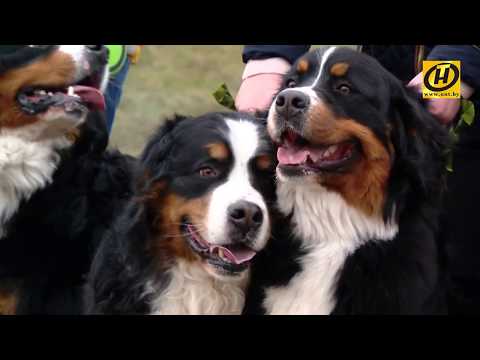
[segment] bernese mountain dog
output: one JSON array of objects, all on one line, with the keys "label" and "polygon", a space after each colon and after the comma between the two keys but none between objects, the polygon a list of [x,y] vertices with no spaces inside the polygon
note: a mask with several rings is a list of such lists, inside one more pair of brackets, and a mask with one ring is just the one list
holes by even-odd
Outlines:
[{"label": "bernese mountain dog", "polygon": [[106,47],[99,45],[19,45],[2,48],[0,63],[0,314],[77,314],[82,312],[82,290],[94,251],[117,211],[132,193],[130,189],[135,165],[135,160],[115,152],[106,153],[108,134],[103,112],[105,106],[103,94],[108,76]]},{"label": "bernese mountain dog", "polygon": [[448,134],[424,108],[416,95],[409,93],[401,82],[379,64],[374,58],[347,48],[333,47],[311,52],[299,59],[285,77],[283,84],[268,113],[268,132],[277,146],[277,206],[283,218],[273,229],[272,241],[258,257],[252,269],[252,278],[244,313],[289,314],[432,314],[445,312],[442,258],[437,238],[440,208],[445,178],[445,151],[448,144]]},{"label": "bernese mountain dog", "polygon": [[230,314],[241,314],[244,305],[245,291],[249,281],[250,265],[257,253],[263,249],[270,237],[270,206],[275,200],[274,172],[276,164],[273,147],[266,131],[265,122],[250,115],[232,112],[228,113],[212,113],[197,117],[175,117],[160,128],[146,146],[141,157],[143,179],[138,182],[135,194],[102,243],[93,263],[87,289],[88,313],[99,314],[215,315]]}]

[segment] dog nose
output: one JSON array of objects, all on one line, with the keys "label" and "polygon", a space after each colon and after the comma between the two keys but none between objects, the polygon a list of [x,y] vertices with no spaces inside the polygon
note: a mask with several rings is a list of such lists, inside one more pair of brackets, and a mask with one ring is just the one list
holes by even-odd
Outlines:
[{"label": "dog nose", "polygon": [[304,111],[309,105],[310,101],[308,96],[302,92],[293,90],[287,90],[282,92],[277,96],[275,104],[276,111],[282,115],[290,116],[294,116]]},{"label": "dog nose", "polygon": [[101,50],[105,47],[102,45],[84,45],[91,51],[103,51]]},{"label": "dog nose", "polygon": [[259,206],[251,202],[245,201],[239,201],[229,206],[228,210],[228,215],[229,221],[234,227],[244,235],[250,232],[255,231],[262,225],[263,221],[263,212]]},{"label": "dog nose", "polygon": [[97,62],[102,65],[108,64],[109,52],[108,48],[104,45],[85,45],[85,49],[86,48],[90,58],[94,61],[92,62]]}]

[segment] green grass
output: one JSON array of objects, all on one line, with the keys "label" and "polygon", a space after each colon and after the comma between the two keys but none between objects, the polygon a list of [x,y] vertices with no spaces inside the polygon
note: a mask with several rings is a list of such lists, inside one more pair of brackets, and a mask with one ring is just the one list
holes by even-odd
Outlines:
[{"label": "green grass", "polygon": [[136,155],[141,151],[146,140],[153,130],[161,124],[164,119],[176,113],[188,115],[198,115],[211,111],[223,111],[227,109],[217,104],[212,94],[221,83],[225,82],[233,94],[238,90],[243,69],[241,58],[242,46],[182,45],[178,46],[166,45],[150,45],[145,47],[141,57],[139,63],[131,67],[124,89],[122,101],[117,113],[111,139],[111,146],[116,147],[125,152]]},{"label": "green grass", "polygon": [[211,111],[225,111],[225,108],[217,104],[212,94],[221,83],[226,83],[234,96],[238,90],[244,65],[241,58],[242,45],[146,45],[138,64],[131,67],[124,88],[123,98],[117,113],[110,144],[124,152],[136,155],[140,153],[148,137],[166,118],[176,113],[187,115],[198,115]]}]

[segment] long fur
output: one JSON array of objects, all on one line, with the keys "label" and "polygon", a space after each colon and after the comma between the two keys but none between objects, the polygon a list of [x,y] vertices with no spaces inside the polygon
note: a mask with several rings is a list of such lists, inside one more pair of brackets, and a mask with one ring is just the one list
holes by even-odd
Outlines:
[{"label": "long fur", "polygon": [[[0,280],[14,285],[18,298],[17,314],[78,314],[83,312],[82,288],[95,249],[118,211],[131,194],[131,177],[136,161],[117,152],[105,152],[107,134],[103,114],[91,113],[82,129],[82,135],[72,146],[59,149],[52,147],[39,148],[38,145],[26,143],[8,155],[9,161],[1,176],[12,181],[3,183],[2,194],[9,194],[8,205],[3,205],[3,237],[0,241]],[[0,143],[16,144],[7,137],[2,137]]]},{"label": "long fur", "polygon": [[[341,195],[316,185],[311,187],[305,182],[278,182],[277,187],[279,217],[274,226],[273,238],[253,268],[251,284],[244,313],[291,314],[428,314],[445,312],[444,273],[442,266],[442,253],[438,241],[439,218],[445,183],[445,152],[449,142],[446,132],[417,100],[415,95],[404,89],[401,83],[385,71],[384,86],[390,93],[388,103],[381,106],[388,108],[388,119],[391,123],[390,137],[393,148],[393,162],[385,194],[385,200],[382,217],[372,217],[358,211],[345,202]],[[375,64],[369,71],[384,71]],[[364,63],[366,69],[371,65]]]},{"label": "long fur", "polygon": [[[228,139],[228,120],[234,118],[243,122],[240,114],[205,114],[204,120],[187,118],[179,116],[167,121],[154,135],[147,144],[141,157],[142,168],[139,173],[134,196],[117,219],[98,250],[90,272],[86,295],[89,313],[98,314],[191,314],[241,314],[245,299],[245,291],[249,277],[249,269],[236,276],[217,277],[206,271],[200,260],[181,258],[178,254],[167,249],[165,245],[172,236],[182,237],[164,232],[158,224],[171,223],[172,219],[164,219],[160,214],[171,205],[163,201],[165,195],[175,193],[174,186],[182,183],[191,171],[180,166],[171,154],[173,148],[180,143],[187,144],[192,136],[211,136],[215,133],[214,141],[218,142],[220,133],[224,140]],[[194,184],[179,195],[188,199],[194,199],[210,194],[229,181],[230,175],[242,178],[248,175],[247,168],[239,174],[230,169],[225,172],[223,180],[219,180],[203,190],[197,190],[198,182]],[[201,133],[199,128],[187,128],[200,133],[190,132],[181,127],[184,120],[191,124],[198,123],[205,133]],[[266,182],[271,195],[273,195],[273,178],[258,179],[258,174],[251,180]],[[194,161],[199,155],[196,150],[186,149]],[[183,243],[187,240],[181,239],[179,246],[189,246]],[[152,206],[150,200],[155,199]],[[200,211],[208,212],[207,208]]]}]

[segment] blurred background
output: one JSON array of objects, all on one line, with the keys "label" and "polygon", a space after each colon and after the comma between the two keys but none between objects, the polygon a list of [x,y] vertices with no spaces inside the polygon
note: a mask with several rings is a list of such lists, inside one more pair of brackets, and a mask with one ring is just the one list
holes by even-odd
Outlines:
[{"label": "blurred background", "polygon": [[[139,62],[131,67],[124,88],[123,97],[117,113],[111,137],[110,146],[135,156],[140,153],[148,137],[166,118],[171,116],[175,113],[186,115],[198,115],[211,111],[226,111],[227,109],[217,104],[212,94],[222,83],[226,84],[234,97],[238,90],[244,66],[241,57],[243,45],[146,45],[143,50]],[[314,45],[315,48],[329,45]]]}]

